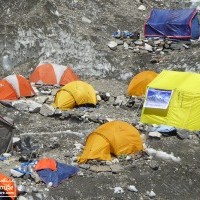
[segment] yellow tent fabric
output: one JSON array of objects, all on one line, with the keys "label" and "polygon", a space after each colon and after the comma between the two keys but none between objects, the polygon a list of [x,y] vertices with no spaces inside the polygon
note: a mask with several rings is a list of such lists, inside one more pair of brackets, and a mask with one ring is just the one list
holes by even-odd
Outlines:
[{"label": "yellow tent fabric", "polygon": [[85,82],[81,81],[73,81],[67,84],[58,91],[55,97],[54,101],[53,106],[57,107],[62,110],[64,110],[71,109],[77,105],[90,104],[96,105],[97,102],[96,95],[94,88],[89,84]]},{"label": "yellow tent fabric", "polygon": [[128,95],[133,96],[141,96],[145,95],[146,90],[147,86],[158,74],[152,71],[144,71],[140,73],[133,77],[133,78],[130,83],[128,87]]},{"label": "yellow tent fabric", "polygon": [[131,125],[126,122],[120,121],[113,121],[104,124],[100,126],[90,134],[87,138],[85,148],[82,154],[78,159],[79,163],[84,163],[91,159],[104,160],[111,160],[111,154],[118,156],[123,154],[127,154],[136,153],[143,150],[143,145],[138,130]]},{"label": "yellow tent fabric", "polygon": [[145,123],[156,124],[162,124],[174,126],[180,128],[191,130],[200,130],[200,87],[198,87],[200,84],[200,74],[195,73],[187,72],[167,71],[165,70],[158,75],[148,86],[148,88],[151,88],[163,90],[171,90],[173,91],[171,99],[168,108],[164,110],[160,109],[146,108],[143,107],[141,118],[141,122]]}]

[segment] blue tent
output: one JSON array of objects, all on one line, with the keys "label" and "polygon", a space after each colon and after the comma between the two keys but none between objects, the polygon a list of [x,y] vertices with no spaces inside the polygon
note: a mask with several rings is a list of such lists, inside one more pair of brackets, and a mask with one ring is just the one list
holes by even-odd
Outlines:
[{"label": "blue tent", "polygon": [[150,16],[144,26],[144,33],[145,37],[159,37],[177,39],[198,39],[200,34],[199,26],[199,22],[197,14],[197,9],[185,9],[171,10],[153,9],[151,12]]}]

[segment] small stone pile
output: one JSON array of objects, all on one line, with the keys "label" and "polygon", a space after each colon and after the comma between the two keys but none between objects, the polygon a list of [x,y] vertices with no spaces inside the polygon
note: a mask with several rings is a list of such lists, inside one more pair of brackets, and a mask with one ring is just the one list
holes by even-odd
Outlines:
[{"label": "small stone pile", "polygon": [[135,53],[141,53],[139,54],[149,53],[160,54],[162,55],[166,53],[169,53],[175,50],[183,50],[191,48],[189,47],[195,42],[191,41],[179,41],[166,39],[158,38],[152,38],[140,39],[136,39],[120,37],[108,43],[108,47],[112,50],[117,50],[117,48],[121,48],[122,45],[125,50],[131,50]]},{"label": "small stone pile", "polygon": [[[71,118],[72,119],[85,122],[93,122],[102,124],[111,120],[104,116],[98,116],[95,111],[102,104],[106,104],[117,108],[121,107],[125,109],[136,108],[141,108],[143,102],[142,98],[131,97],[123,95],[115,96],[111,96],[109,92],[96,91],[96,94],[98,102],[96,107],[89,106],[85,105],[77,107],[73,109],[68,110],[64,111],[59,109],[52,106],[56,92],[58,88],[43,85],[37,86],[38,92],[38,96],[34,97],[30,99],[20,99],[12,102],[6,103],[10,105],[9,106],[13,107],[17,110],[32,113],[38,113],[46,117],[58,117],[62,120]],[[43,91],[49,91],[46,93]]]}]

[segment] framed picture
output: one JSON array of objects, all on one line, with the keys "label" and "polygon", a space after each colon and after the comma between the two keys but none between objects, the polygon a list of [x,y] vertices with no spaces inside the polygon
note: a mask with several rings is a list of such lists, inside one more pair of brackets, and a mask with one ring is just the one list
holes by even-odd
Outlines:
[{"label": "framed picture", "polygon": [[145,101],[144,103],[144,107],[147,108],[165,109],[167,109],[169,105],[173,92],[173,90],[162,90],[158,89],[148,88]]}]

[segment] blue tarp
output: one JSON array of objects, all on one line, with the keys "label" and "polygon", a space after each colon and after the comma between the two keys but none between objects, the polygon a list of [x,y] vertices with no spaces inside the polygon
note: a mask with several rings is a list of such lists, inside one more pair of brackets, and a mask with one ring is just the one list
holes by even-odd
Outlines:
[{"label": "blue tarp", "polygon": [[79,170],[78,168],[70,165],[65,165],[67,164],[57,162],[57,170],[53,171],[50,169],[41,170],[37,171],[42,181],[43,180],[46,184],[51,183],[53,187],[57,187],[62,181],[67,179],[72,176],[76,174]]},{"label": "blue tarp", "polygon": [[175,127],[164,125],[160,125],[157,127],[155,127],[151,130],[154,131],[159,132],[164,136],[173,136],[177,135],[177,131]]},{"label": "blue tarp", "polygon": [[33,170],[34,166],[36,162],[37,161],[32,161],[34,162],[27,162],[20,164],[20,166],[16,168],[13,169],[25,175],[26,174],[31,174]]},{"label": "blue tarp", "polygon": [[163,125],[159,125],[158,127],[154,127],[152,131],[156,131],[162,133],[167,133],[171,132],[176,131],[176,128],[171,126]]},{"label": "blue tarp", "polygon": [[199,22],[196,9],[187,9],[169,10],[157,9],[153,9],[151,12],[149,19],[147,21],[144,26],[144,33],[145,37],[160,37],[176,39],[198,39],[200,34],[199,26]]}]

